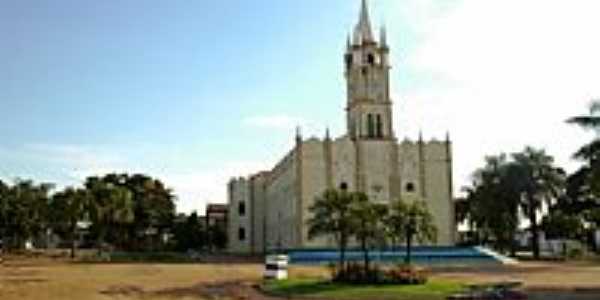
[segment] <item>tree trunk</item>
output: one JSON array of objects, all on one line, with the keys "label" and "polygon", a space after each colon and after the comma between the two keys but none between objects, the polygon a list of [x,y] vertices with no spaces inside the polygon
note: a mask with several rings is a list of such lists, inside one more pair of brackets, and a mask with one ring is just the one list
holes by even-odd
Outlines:
[{"label": "tree trunk", "polygon": [[363,237],[361,240],[361,246],[363,253],[364,257],[364,261],[365,267],[364,265],[365,276],[368,277],[369,271],[370,270],[369,265],[369,255],[366,243],[366,237]]},{"label": "tree trunk", "polygon": [[515,238],[515,234],[516,233],[512,232],[510,234],[510,256],[512,257],[516,257],[516,247]]},{"label": "tree trunk", "polygon": [[340,270],[344,275],[345,273],[345,264],[346,256],[345,258],[347,243],[345,235],[344,237],[341,237],[340,250],[340,260],[339,262],[340,266]]},{"label": "tree trunk", "polygon": [[530,201],[530,211],[529,215],[530,221],[530,228],[532,235],[532,247],[533,255],[534,259],[539,260],[540,258],[539,230],[537,222],[537,212],[533,202],[535,201],[531,200]]},{"label": "tree trunk", "polygon": [[408,234],[407,235],[407,243],[406,252],[405,263],[408,265],[412,264],[411,263],[412,238],[412,234],[410,233]]},{"label": "tree trunk", "polygon": [[71,254],[70,252],[71,259],[75,259],[77,233],[77,227],[76,223],[72,223],[71,226]]}]

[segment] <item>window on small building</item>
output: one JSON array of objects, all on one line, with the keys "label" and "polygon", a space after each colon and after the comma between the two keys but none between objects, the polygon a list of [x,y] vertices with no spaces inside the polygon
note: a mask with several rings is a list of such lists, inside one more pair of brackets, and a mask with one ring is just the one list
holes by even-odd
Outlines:
[{"label": "window on small building", "polygon": [[238,235],[239,241],[244,241],[246,239],[246,235],[245,228],[241,227],[238,230]]},{"label": "window on small building", "polygon": [[239,212],[239,216],[244,216],[246,212],[246,209],[245,202],[239,202],[238,210]]},{"label": "window on small building", "polygon": [[405,188],[406,192],[410,192],[411,193],[415,191],[415,184],[411,182],[410,182],[408,183],[407,183]]}]

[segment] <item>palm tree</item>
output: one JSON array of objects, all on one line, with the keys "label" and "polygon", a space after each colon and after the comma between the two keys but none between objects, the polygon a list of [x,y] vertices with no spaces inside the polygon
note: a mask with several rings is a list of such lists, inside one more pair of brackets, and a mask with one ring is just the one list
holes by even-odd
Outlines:
[{"label": "palm tree", "polygon": [[352,223],[350,212],[352,196],[344,190],[340,191],[333,189],[325,191],[321,196],[316,198],[314,203],[309,209],[311,216],[307,222],[309,227],[308,236],[311,239],[321,236],[333,236],[338,246],[340,252],[339,263],[339,269],[343,275],[345,270],[346,251],[351,233],[351,227]]},{"label": "palm tree", "polygon": [[582,183],[588,186],[593,194],[600,196],[600,100],[595,100],[590,105],[588,114],[580,116],[573,117],[567,120],[567,123],[576,125],[586,130],[593,130],[596,134],[595,138],[589,143],[581,147],[573,156],[576,159],[586,162],[586,165],[580,171],[587,179]]},{"label": "palm tree", "polygon": [[411,251],[413,238],[422,244],[429,242],[435,242],[437,238],[437,229],[432,215],[429,211],[425,202],[417,200],[413,201],[404,201],[400,200],[392,203],[389,215],[386,222],[392,234],[399,239],[404,239],[406,242],[406,249],[405,264],[411,264]]},{"label": "palm tree", "polygon": [[52,206],[54,213],[55,211],[57,221],[62,224],[66,224],[71,246],[71,258],[75,258],[75,254],[77,246],[77,237],[78,223],[88,216],[88,211],[90,203],[90,193],[84,189],[78,189],[68,188],[63,191],[58,193],[53,196]]},{"label": "palm tree", "polygon": [[513,154],[513,168],[515,174],[515,178],[521,179],[513,184],[518,184],[518,188],[521,192],[521,205],[529,220],[532,239],[533,254],[535,259],[540,259],[538,213],[544,203],[550,205],[564,194],[565,178],[565,172],[554,166],[554,160],[552,156],[546,154],[544,150],[538,150],[527,146],[523,152]]},{"label": "palm tree", "polygon": [[350,196],[353,198],[350,213],[351,215],[353,234],[358,242],[359,241],[361,249],[363,253],[365,279],[371,280],[370,275],[370,264],[369,249],[377,244],[381,244],[385,242],[386,227],[384,223],[388,212],[388,208],[386,205],[382,204],[371,203],[367,195],[359,192],[360,193],[354,193]]}]

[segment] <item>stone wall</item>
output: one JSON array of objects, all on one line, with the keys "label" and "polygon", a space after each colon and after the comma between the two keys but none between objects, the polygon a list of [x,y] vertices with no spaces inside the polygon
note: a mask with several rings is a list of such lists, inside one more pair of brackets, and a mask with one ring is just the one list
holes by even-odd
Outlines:
[{"label": "stone wall", "polygon": [[[438,245],[452,245],[455,241],[454,207],[452,203],[452,185],[451,146],[449,142],[429,141],[404,141],[398,144],[393,140],[369,140],[357,142],[345,137],[334,140],[327,139],[321,140],[315,138],[300,142],[270,171],[256,174],[248,179],[235,179],[232,184],[230,221],[231,249],[236,251],[262,253],[269,250],[304,247],[331,247],[336,243],[329,237],[309,239],[307,221],[311,217],[309,210],[316,197],[320,196],[327,188],[340,188],[344,186],[350,191],[364,191],[374,202],[387,203],[399,199],[410,201],[416,199],[424,199],[433,215],[438,229]],[[251,204],[247,217],[236,215],[239,201],[246,201]],[[247,241],[236,241],[238,226],[249,228]]]},{"label": "stone wall", "polygon": [[302,178],[301,182],[302,194],[303,199],[301,205],[303,212],[302,216],[298,219],[299,225],[302,229],[302,237],[301,242],[302,246],[320,246],[327,245],[328,241],[325,239],[309,239],[307,221],[311,216],[309,209],[313,204],[316,197],[320,196],[328,188],[327,173],[327,156],[328,151],[324,142],[316,139],[310,139],[302,143],[302,157],[301,161],[302,171]]},{"label": "stone wall", "polygon": [[297,152],[294,150],[289,153],[269,174],[265,182],[266,232],[266,249],[270,250],[297,247],[297,212],[296,169],[296,160]]},{"label": "stone wall", "polygon": [[266,187],[265,183],[267,179],[268,173],[266,172],[261,172],[251,177],[250,181],[251,183],[250,189],[251,195],[251,242],[251,251],[254,253],[264,253],[266,249],[266,235],[265,233],[267,228],[266,219],[266,214],[267,210],[266,203]]},{"label": "stone wall", "polygon": [[[229,205],[228,218],[228,248],[230,252],[237,253],[249,253],[251,250],[251,233],[253,229],[251,226],[251,212],[250,181],[244,178],[235,178],[230,181],[228,185],[228,201]],[[240,206],[243,206],[243,215],[240,211]],[[244,235],[241,238],[240,234]]]},{"label": "stone wall", "polygon": [[452,245],[455,243],[456,227],[454,213],[454,208],[452,194],[452,187],[451,160],[450,145],[445,142],[439,142],[433,141],[426,144],[424,149],[425,159],[425,180],[426,200],[430,210],[435,217],[438,230],[438,244],[443,245]]}]

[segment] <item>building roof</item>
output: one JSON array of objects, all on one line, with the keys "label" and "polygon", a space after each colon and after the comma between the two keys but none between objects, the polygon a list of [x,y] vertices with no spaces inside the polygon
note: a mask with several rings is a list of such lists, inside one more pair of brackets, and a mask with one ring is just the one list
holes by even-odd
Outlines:
[{"label": "building roof", "polygon": [[209,213],[227,213],[228,209],[228,205],[226,204],[208,204],[206,208],[206,212]]}]

